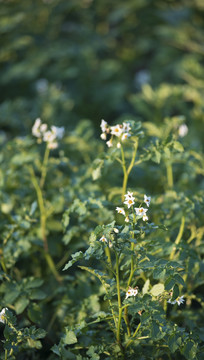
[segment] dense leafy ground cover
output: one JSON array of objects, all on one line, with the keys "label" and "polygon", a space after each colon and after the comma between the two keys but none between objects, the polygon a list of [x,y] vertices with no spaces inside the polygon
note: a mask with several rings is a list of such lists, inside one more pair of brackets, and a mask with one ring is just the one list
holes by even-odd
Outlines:
[{"label": "dense leafy ground cover", "polygon": [[[204,224],[204,166],[203,147],[204,125],[204,65],[203,61],[204,45],[203,0],[160,1],[156,0],[124,1],[56,0],[11,0],[1,2],[0,22],[1,44],[0,65],[1,103],[0,162],[0,225],[1,231],[0,268],[0,312],[1,359],[50,359],[93,359],[145,359],[203,359],[204,345],[203,309],[204,303],[204,249],[203,244]],[[48,126],[41,127],[38,118]]]}]

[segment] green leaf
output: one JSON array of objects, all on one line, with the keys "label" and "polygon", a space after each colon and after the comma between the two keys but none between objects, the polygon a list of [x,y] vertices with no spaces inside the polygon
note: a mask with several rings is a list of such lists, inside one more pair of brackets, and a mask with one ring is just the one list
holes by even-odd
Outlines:
[{"label": "green leaf", "polygon": [[94,162],[94,170],[92,172],[92,177],[94,181],[101,177],[101,170],[104,164],[104,160],[99,159],[95,159]]},{"label": "green leaf", "polygon": [[173,144],[173,148],[178,151],[181,152],[185,151],[184,150],[183,145],[179,142],[178,141],[174,141]]},{"label": "green leaf", "polygon": [[22,313],[28,305],[29,304],[29,300],[25,297],[23,296],[19,298],[16,302],[14,306],[15,306],[15,310],[17,315]]},{"label": "green leaf", "polygon": [[161,158],[161,154],[158,150],[154,149],[154,152],[152,156],[152,161],[153,161],[158,164],[160,163]]},{"label": "green leaf", "polygon": [[155,268],[155,270],[153,272],[153,277],[154,279],[158,279],[163,280],[165,276],[166,272],[166,269],[158,267],[159,268]]},{"label": "green leaf", "polygon": [[179,274],[175,274],[174,277],[174,278],[177,282],[178,283],[182,285],[183,286],[185,286],[185,283],[183,279]]},{"label": "green leaf", "polygon": [[152,324],[151,329],[151,333],[153,341],[154,340],[158,339],[160,334],[160,329],[158,324],[154,321]]},{"label": "green leaf", "polygon": [[74,344],[77,343],[77,338],[74,332],[67,329],[66,328],[66,333],[64,337],[63,338],[63,342],[68,345]]},{"label": "green leaf", "polygon": [[167,291],[171,290],[174,286],[176,282],[174,278],[171,276],[165,281],[165,288]]},{"label": "green leaf", "polygon": [[177,284],[175,284],[173,290],[172,300],[173,300],[174,302],[175,298],[176,300],[179,295],[179,288]]},{"label": "green leaf", "polygon": [[41,300],[45,298],[46,296],[46,295],[42,290],[38,289],[33,289],[30,294],[29,297],[31,300]]},{"label": "green leaf", "polygon": [[64,267],[62,271],[64,271],[71,267],[73,264],[82,258],[83,258],[83,254],[82,251],[78,251],[80,252],[77,252],[74,254],[72,256],[73,259],[68,262]]},{"label": "green leaf", "polygon": [[173,354],[181,345],[182,341],[182,340],[180,336],[180,334],[173,334],[169,337],[168,344],[170,349]]},{"label": "green leaf", "polygon": [[147,279],[142,289],[142,291],[143,295],[147,293],[149,289],[150,281],[151,280]]},{"label": "green leaf", "polygon": [[151,290],[152,291],[150,291],[153,296],[157,296],[161,294],[164,290],[164,284],[160,283],[155,285],[154,285]]},{"label": "green leaf", "polygon": [[188,340],[183,349],[182,353],[185,357],[188,360],[197,359],[196,355],[197,351],[197,344],[193,343],[195,342],[191,340]]},{"label": "green leaf", "polygon": [[51,351],[55,354],[59,356],[61,356],[59,348],[60,347],[55,344],[51,349]]}]

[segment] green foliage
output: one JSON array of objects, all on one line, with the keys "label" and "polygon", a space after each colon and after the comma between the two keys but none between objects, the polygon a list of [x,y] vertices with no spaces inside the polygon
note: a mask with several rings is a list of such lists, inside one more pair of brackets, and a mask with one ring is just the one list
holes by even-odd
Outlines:
[{"label": "green foliage", "polygon": [[[204,215],[203,99],[204,91],[203,60],[203,4],[201,0],[162,1],[132,0],[123,1],[53,0],[12,0],[1,2],[0,27],[0,84],[1,114],[0,149],[0,228],[1,232],[0,261],[1,338],[0,351],[2,359],[63,359],[91,360],[122,359],[195,359],[202,360],[204,348],[203,309],[204,268],[203,225]],[[65,132],[56,149],[49,149],[47,142],[32,136],[32,127],[37,116],[49,126],[65,126]],[[131,128],[129,137],[123,142],[122,136],[113,135],[111,126],[119,124],[118,132],[125,124]],[[128,191],[133,192],[135,205],[128,209],[123,200]],[[148,207],[147,220],[135,212],[134,208]],[[110,123],[100,139],[100,118]],[[144,194],[152,197],[149,208],[144,201]],[[116,207],[123,207],[126,216],[116,211]],[[104,136],[112,145],[109,149],[103,141]]]}]

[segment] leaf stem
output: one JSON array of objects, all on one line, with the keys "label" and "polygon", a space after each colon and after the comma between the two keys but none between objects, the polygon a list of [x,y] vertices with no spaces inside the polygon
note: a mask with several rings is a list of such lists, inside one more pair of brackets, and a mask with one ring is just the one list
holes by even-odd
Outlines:
[{"label": "leaf stem", "polygon": [[122,308],[121,303],[120,286],[119,269],[119,257],[117,253],[115,253],[116,257],[116,281],[117,287],[118,305],[118,316],[117,333],[117,341],[121,349],[122,349],[122,346],[120,336],[120,329],[122,317]]},{"label": "leaf stem", "polygon": [[108,263],[111,268],[112,268],[112,264],[110,250],[108,246],[106,247],[105,248],[105,255],[106,253]]},{"label": "leaf stem", "polygon": [[169,162],[166,164],[167,178],[167,184],[169,189],[172,189],[174,184],[173,177],[173,173],[172,164],[173,163]]},{"label": "leaf stem", "polygon": [[48,265],[51,271],[55,277],[58,282],[61,282],[62,280],[57,270],[53,260],[49,252],[48,244],[46,234],[46,220],[47,220],[45,207],[44,205],[44,201],[41,187],[39,185],[33,169],[32,167],[28,167],[31,175],[31,180],[36,191],[40,213],[41,234],[44,246],[44,255]]},{"label": "leaf stem", "polygon": [[125,348],[126,348],[134,341],[133,338],[135,337],[139,330],[141,325],[141,323],[139,323],[132,337],[132,339],[130,339]]},{"label": "leaf stem", "polygon": [[[185,216],[182,216],[181,221],[180,227],[179,230],[177,237],[175,241],[175,245],[178,245],[182,237],[184,231],[185,225]],[[174,247],[170,255],[170,259],[171,261],[174,257],[176,251],[176,247]]]},{"label": "leaf stem", "polygon": [[138,142],[138,138],[134,143],[134,149],[131,161],[127,169],[126,164],[124,150],[122,144],[121,145],[121,156],[122,160],[121,163],[123,171],[123,178],[122,195],[122,201],[124,201],[124,197],[126,192],[128,179],[130,173],[135,163],[136,153],[137,155]]},{"label": "leaf stem", "polygon": [[41,172],[40,187],[42,189],[44,185],[45,180],[47,172],[47,166],[49,157],[50,149],[48,148],[48,144],[47,144],[44,155],[44,159],[43,160]]}]

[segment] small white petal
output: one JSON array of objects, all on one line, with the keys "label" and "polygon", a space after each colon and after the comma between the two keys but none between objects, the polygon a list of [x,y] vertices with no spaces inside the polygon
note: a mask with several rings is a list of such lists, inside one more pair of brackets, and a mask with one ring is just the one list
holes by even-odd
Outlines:
[{"label": "small white petal", "polygon": [[107,136],[106,133],[102,133],[100,136],[102,140],[106,140]]},{"label": "small white petal", "polygon": [[112,147],[113,145],[111,140],[107,141],[106,143],[108,147]]}]

